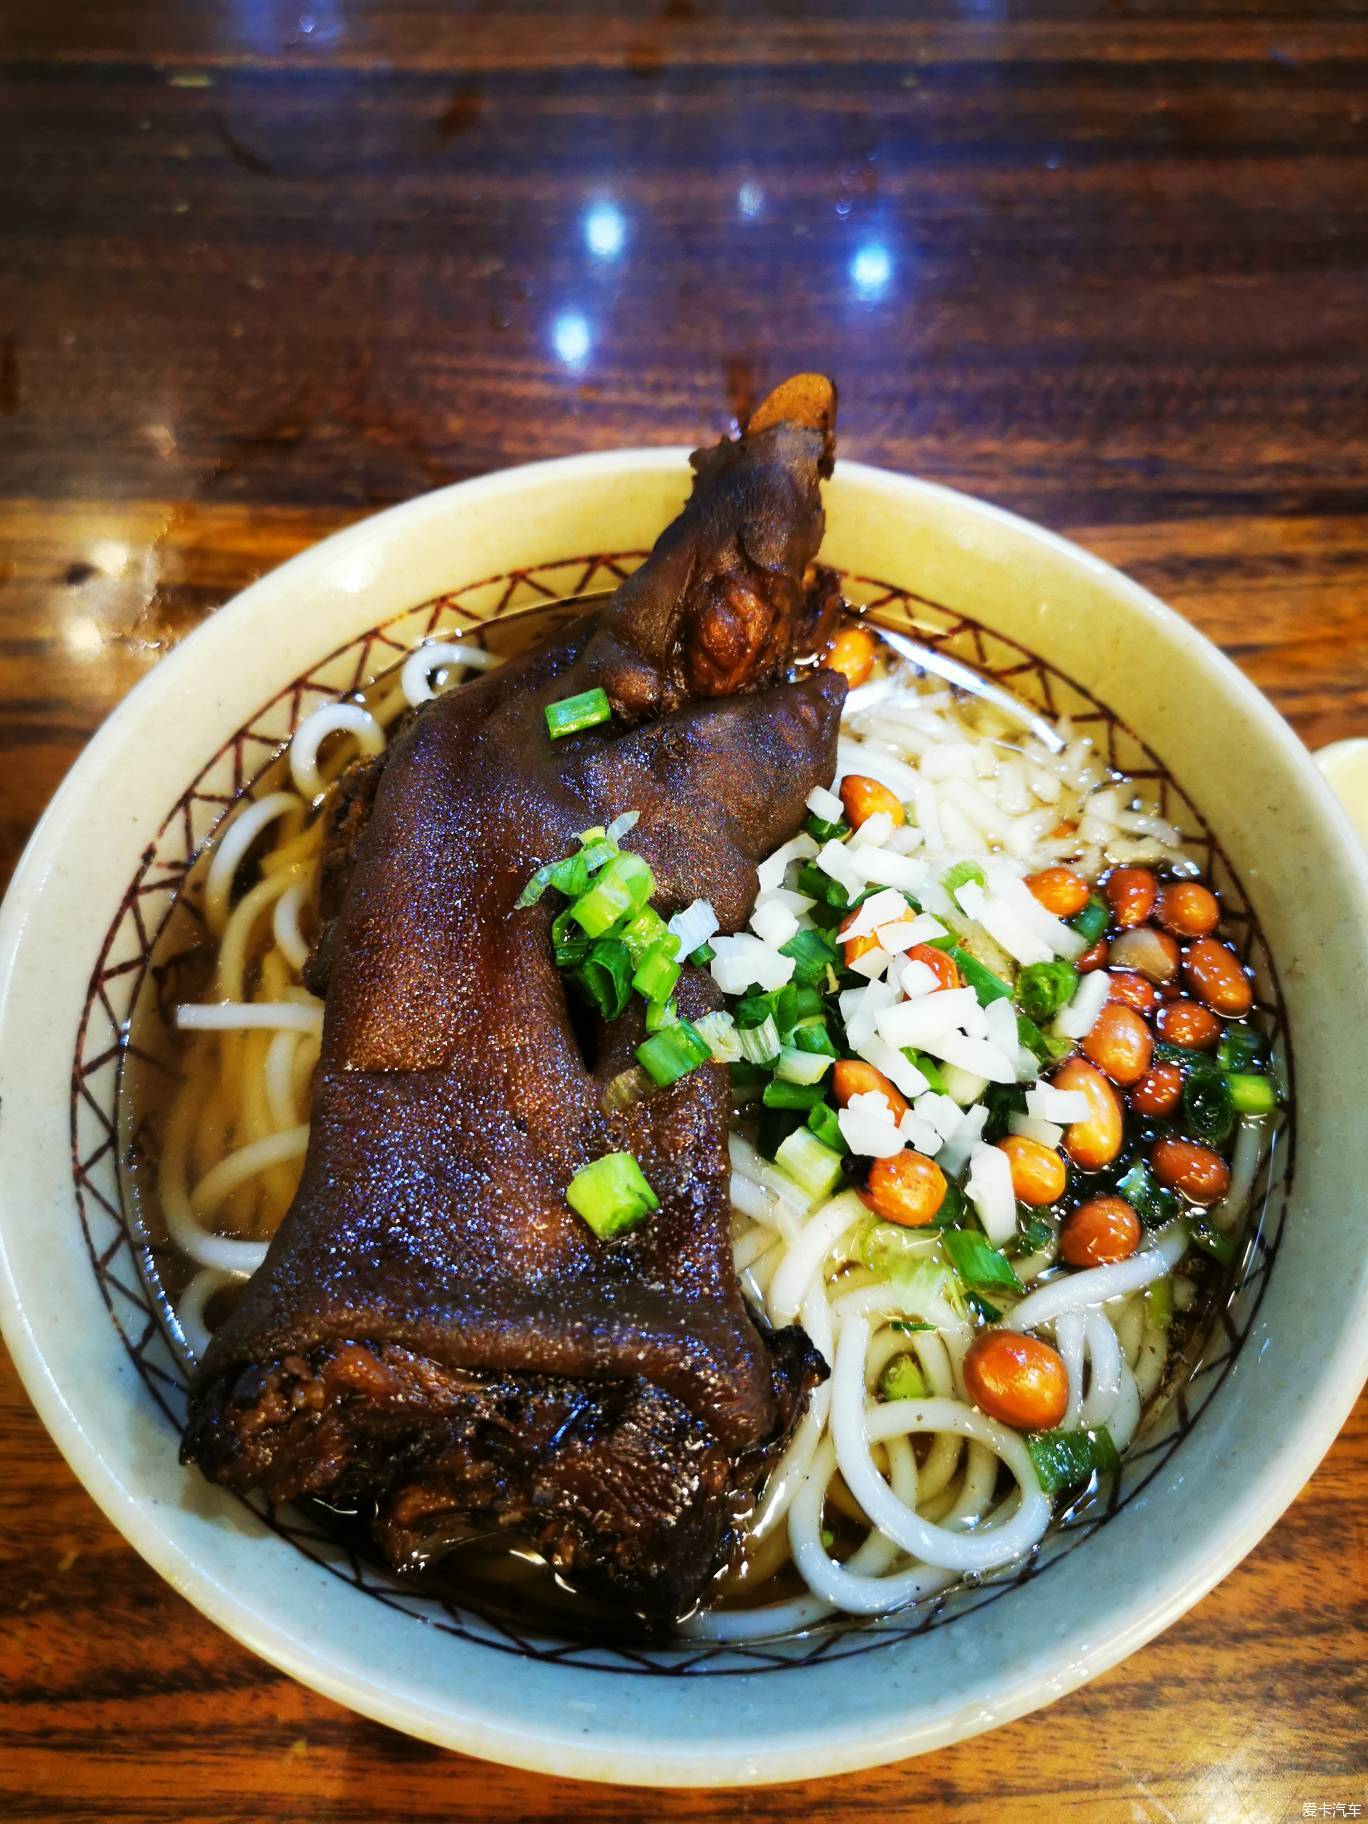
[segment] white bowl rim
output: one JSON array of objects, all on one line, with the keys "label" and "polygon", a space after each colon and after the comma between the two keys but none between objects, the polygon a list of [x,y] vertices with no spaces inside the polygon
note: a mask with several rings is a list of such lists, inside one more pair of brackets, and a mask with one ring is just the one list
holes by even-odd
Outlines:
[{"label": "white bowl rim", "polygon": [[[992,1710],[965,1726],[962,1697],[953,1714],[931,1703],[914,1715],[882,1713],[811,1743],[784,1732],[755,1747],[717,1779],[717,1750],[675,1738],[586,1740],[584,1730],[546,1717],[514,1719],[485,1705],[478,1690],[464,1691],[460,1712],[377,1676],[360,1650],[349,1664],[326,1661],[268,1605],[227,1587],[134,1497],[106,1458],[30,1328],[0,1222],[0,1329],[40,1418],[82,1483],[124,1537],[173,1588],[243,1644],[298,1680],[373,1719],[440,1745],[546,1774],[659,1786],[758,1784],[831,1775],[930,1750],[1013,1719],[1079,1686],[1136,1650],[1207,1593],[1268,1531],[1315,1470],[1351,1410],[1368,1368],[1368,1282],[1359,1288],[1352,1355],[1321,1363],[1322,1382],[1304,1424],[1271,1450],[1255,1490],[1228,1512],[1217,1546],[1198,1562],[1181,1558],[1139,1607],[1132,1595],[1114,1601],[1110,1626],[1080,1647],[1064,1638],[1051,1644],[1028,1674],[995,1688]],[[69,772],[29,839],[0,911],[0,1034],[29,904],[40,889],[63,825],[74,815],[106,755],[156,695],[233,643],[235,618],[260,595],[300,581],[319,563],[337,563],[443,513],[458,494],[464,503],[595,472],[681,471],[687,449],[654,447],[589,453],[523,465],[445,487],[374,514],[306,549],[240,592],[158,664],[112,712]],[[1368,864],[1345,813],[1286,721],[1223,653],[1149,591],[1090,552],[1007,510],[945,486],[859,463],[841,461],[839,479],[887,495],[941,502],[998,524],[1088,570],[1212,668],[1292,765],[1368,896]],[[1324,1384],[1338,1366],[1338,1392]]]}]

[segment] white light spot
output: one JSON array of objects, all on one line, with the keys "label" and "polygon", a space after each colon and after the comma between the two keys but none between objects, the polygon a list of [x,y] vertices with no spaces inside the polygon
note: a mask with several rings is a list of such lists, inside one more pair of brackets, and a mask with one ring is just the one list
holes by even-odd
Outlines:
[{"label": "white light spot", "polygon": [[741,215],[747,218],[753,218],[761,212],[764,202],[764,193],[759,185],[751,181],[746,181],[740,187],[737,194],[737,206]]},{"label": "white light spot", "polygon": [[93,542],[89,551],[89,561],[93,568],[112,578],[121,577],[128,565],[130,554],[128,544],[118,539],[101,539]]},{"label": "white light spot", "polygon": [[856,294],[863,299],[872,300],[883,295],[892,279],[892,261],[888,249],[880,243],[870,242],[858,249],[851,262],[850,275]]},{"label": "white light spot", "polygon": [[621,210],[610,202],[602,201],[595,204],[586,211],[583,220],[584,238],[589,251],[595,257],[604,260],[613,260],[622,252],[626,237],[626,220]]},{"label": "white light spot", "polygon": [[582,366],[590,353],[592,342],[589,325],[582,314],[571,312],[561,314],[554,319],[551,330],[551,339],[556,355],[566,365],[573,368]]}]

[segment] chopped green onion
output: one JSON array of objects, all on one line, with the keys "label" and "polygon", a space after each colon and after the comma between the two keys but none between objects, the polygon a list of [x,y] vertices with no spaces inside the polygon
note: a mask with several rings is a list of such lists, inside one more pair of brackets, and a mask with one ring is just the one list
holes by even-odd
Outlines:
[{"label": "chopped green onion", "polygon": [[787,1038],[801,1020],[822,1016],[825,1010],[821,995],[813,988],[796,986],[791,983],[776,992],[774,999],[774,1015],[781,1037]]},{"label": "chopped green onion", "polygon": [[804,1111],[762,1107],[757,1122],[755,1141],[757,1150],[767,1159],[774,1160],[781,1145],[799,1128],[805,1125]]},{"label": "chopped green onion", "polygon": [[1189,1222],[1188,1227],[1191,1240],[1194,1246],[1212,1257],[1222,1264],[1227,1264],[1234,1258],[1235,1248],[1231,1239],[1204,1219],[1198,1218]]},{"label": "chopped green onion", "polygon": [[820,843],[843,840],[850,832],[850,825],[842,820],[833,821],[820,818],[814,813],[810,813],[804,822],[804,830]]},{"label": "chopped green onion", "polygon": [[744,1103],[758,1098],[771,1073],[765,1069],[744,1059],[728,1063],[730,1081],[734,1096],[739,1103]]},{"label": "chopped green onion", "polygon": [[903,1047],[903,1054],[910,1064],[925,1077],[929,1090],[937,1094],[947,1094],[942,1074],[942,1066],[927,1054],[912,1047]]},{"label": "chopped green onion", "polygon": [[970,1290],[965,1290],[964,1295],[966,1306],[990,1325],[1001,1320],[1003,1314],[1001,1310],[980,1294]]},{"label": "chopped green onion", "polygon": [[851,902],[845,888],[810,861],[803,864],[798,879],[798,890],[832,911],[844,912],[849,909]]},{"label": "chopped green onion", "polygon": [[820,1083],[806,1084],[798,1083],[776,1075],[765,1085],[761,1100],[766,1108],[799,1109],[806,1113],[822,1099],[823,1093]]},{"label": "chopped green onion", "polygon": [[1177,1064],[1187,1069],[1211,1067],[1211,1059],[1207,1053],[1175,1045],[1163,1040],[1156,1040],[1153,1047],[1153,1057],[1158,1060]]},{"label": "chopped green onion", "polygon": [[922,1370],[912,1357],[906,1354],[895,1356],[885,1367],[878,1381],[877,1396],[882,1403],[905,1399],[919,1400],[929,1396],[929,1388]]},{"label": "chopped green onion", "polygon": [[1073,1041],[1059,1035],[1044,1031],[1024,1013],[1017,1012],[1017,1031],[1019,1040],[1042,1064],[1056,1063],[1073,1049]]},{"label": "chopped green onion", "polygon": [[1193,1070],[1186,1078],[1182,1093],[1182,1103],[1188,1126],[1205,1142],[1215,1145],[1225,1140],[1233,1128],[1235,1112],[1232,1093],[1225,1076],[1208,1066],[1200,1070]]},{"label": "chopped green onion", "polygon": [[654,1033],[677,1023],[679,1018],[676,1002],[672,999],[665,1002],[649,1002],[645,1010],[645,1027],[648,1034]]},{"label": "chopped green onion", "polygon": [[630,960],[626,947],[614,938],[600,938],[590,944],[587,955],[574,973],[573,978],[605,1020],[611,1021],[620,1016],[627,1004],[630,992]]},{"label": "chopped green onion", "polygon": [[738,1029],[742,1031],[762,1025],[773,1016],[775,1008],[775,997],[770,994],[754,994],[743,997],[735,1002],[731,1010]]},{"label": "chopped green onion", "polygon": [[974,1291],[1021,1290],[1021,1283],[1011,1263],[1004,1254],[990,1245],[983,1236],[972,1230],[951,1228],[943,1232],[942,1241],[953,1266],[966,1287]]},{"label": "chopped green onion", "polygon": [[774,1154],[775,1163],[814,1200],[824,1198],[832,1191],[842,1175],[841,1155],[821,1142],[808,1126],[798,1127],[784,1139]]},{"label": "chopped green onion", "polygon": [[1026,1446],[1043,1493],[1052,1495],[1088,1482],[1094,1474],[1107,1475],[1119,1468],[1119,1456],[1115,1444],[1106,1428],[1100,1427],[1094,1430],[1056,1430],[1032,1434],[1026,1438]]},{"label": "chopped green onion", "polygon": [[952,1268],[917,1251],[925,1244],[922,1229],[912,1230],[872,1219],[856,1243],[856,1256],[890,1286],[901,1316],[931,1324],[935,1328],[959,1327],[965,1315],[964,1289]]},{"label": "chopped green onion", "polygon": [[1019,1206],[1016,1250],[1019,1256],[1026,1256],[1038,1252],[1049,1244],[1054,1232],[1050,1223],[1036,1214],[1027,1206]]},{"label": "chopped green onion", "polygon": [[1067,922],[1085,941],[1090,947],[1098,941],[1106,930],[1109,919],[1109,912],[1106,902],[1098,894],[1092,894],[1082,910]]},{"label": "chopped green onion", "polygon": [[1152,1282],[1145,1288],[1143,1296],[1146,1322],[1162,1331],[1167,1331],[1172,1319],[1174,1307],[1171,1277],[1165,1277]]},{"label": "chopped green onion", "polygon": [[587,888],[589,881],[589,870],[582,855],[578,854],[553,863],[545,864],[534,873],[516,902],[516,909],[523,909],[537,904],[548,887],[554,887],[570,899],[578,898]]},{"label": "chopped green onion", "polygon": [[1221,1069],[1229,1072],[1244,1073],[1265,1060],[1268,1053],[1268,1044],[1264,1035],[1249,1027],[1232,1026],[1227,1028],[1217,1049],[1216,1060]]},{"label": "chopped green onion", "polygon": [[611,1114],[633,1105],[652,1092],[653,1086],[646,1074],[636,1065],[618,1073],[610,1081],[602,1094],[601,1105],[604,1113]]},{"label": "chopped green onion", "polygon": [[702,967],[712,962],[716,955],[715,949],[710,942],[705,942],[689,953],[687,961],[695,967]]},{"label": "chopped green onion", "polygon": [[672,958],[678,955],[678,939],[668,932],[665,922],[651,905],[646,905],[614,933],[628,948],[635,968],[652,948],[660,944],[670,944],[667,954]]},{"label": "chopped green onion", "polygon": [[782,1045],[775,1070],[776,1078],[791,1084],[818,1085],[832,1063],[833,1053],[818,1052]]},{"label": "chopped green onion", "polygon": [[817,1055],[830,1060],[840,1055],[828,1032],[825,1021],[817,1016],[797,1024],[791,1031],[789,1043],[796,1050]]},{"label": "chopped green onion", "polygon": [[547,705],[544,712],[549,734],[552,741],[610,720],[612,711],[606,692],[600,686]]},{"label": "chopped green onion", "polygon": [[962,1227],[966,1210],[964,1193],[952,1179],[947,1179],[943,1199],[939,1208],[923,1227],[938,1228]]},{"label": "chopped green onion", "polygon": [[958,944],[952,944],[945,947],[947,953],[956,963],[966,985],[970,987],[981,1005],[986,1006],[999,999],[1011,998],[1011,989],[1005,982]]},{"label": "chopped green onion", "polygon": [[1254,1073],[1230,1072],[1225,1079],[1234,1108],[1241,1115],[1259,1117],[1272,1113],[1276,1105],[1275,1088],[1269,1078]]},{"label": "chopped green onion", "polygon": [[674,951],[679,941],[671,934],[648,950],[633,974],[632,984],[648,1002],[664,1002],[673,993],[680,974],[680,967],[674,959]]},{"label": "chopped green onion", "polygon": [[638,856],[627,852],[618,852],[597,877],[589,890],[571,908],[573,918],[591,938],[602,936],[621,919],[633,917],[648,901],[655,889],[654,877],[647,863]]},{"label": "chopped green onion", "polygon": [[618,843],[610,838],[600,829],[592,832],[586,832],[581,840],[585,842],[581,857],[590,875],[599,871],[620,852]]},{"label": "chopped green onion", "polygon": [[1146,1163],[1138,1160],[1117,1180],[1115,1190],[1135,1211],[1147,1227],[1156,1228],[1163,1226],[1178,1212],[1179,1200],[1176,1194],[1159,1183]]},{"label": "chopped green onion", "polygon": [[837,949],[816,929],[803,929],[780,948],[780,954],[794,959],[795,967],[792,982],[798,988],[815,988],[824,978],[826,969],[837,962]]},{"label": "chopped green onion", "polygon": [[687,1020],[679,1020],[674,1024],[660,1029],[636,1048],[636,1059],[658,1087],[664,1087],[687,1075],[711,1058],[711,1052],[707,1042]]},{"label": "chopped green onion", "polygon": [[695,1029],[708,1045],[715,1061],[728,1064],[736,1063],[741,1057],[741,1048],[734,1021],[729,1013],[719,1010],[701,1017],[693,1022]]},{"label": "chopped green onion", "polygon": [[762,1025],[742,1028],[738,1021],[738,1033],[743,1059],[751,1063],[769,1065],[777,1058],[781,1048],[779,1034],[773,1017],[767,1015]]},{"label": "chopped green onion", "polygon": [[583,962],[589,952],[589,941],[573,923],[571,916],[572,908],[566,906],[553,922],[551,930],[554,960],[558,968],[566,970],[572,969]]},{"label": "chopped green onion", "polygon": [[994,1144],[1008,1134],[1011,1115],[1026,1113],[1025,1089],[1019,1085],[991,1084],[983,1098],[987,1111],[982,1137],[985,1144]]},{"label": "chopped green onion", "polygon": [[1056,960],[1048,962],[1029,964],[1022,968],[1016,982],[1015,997],[1018,1006],[1029,1019],[1038,1024],[1049,1020],[1072,1000],[1079,979],[1077,970],[1068,961]]},{"label": "chopped green onion", "polygon": [[888,1325],[889,1329],[902,1334],[912,1334],[929,1332],[934,1330],[935,1326],[926,1322],[901,1319],[890,1319]]},{"label": "chopped green onion", "polygon": [[841,1156],[848,1154],[849,1148],[841,1132],[836,1111],[827,1103],[819,1102],[808,1111],[807,1126],[823,1144]]},{"label": "chopped green onion", "polygon": [[571,1180],[566,1190],[567,1201],[599,1238],[607,1239],[633,1226],[658,1207],[659,1201],[632,1154],[621,1152],[602,1156],[582,1168]]},{"label": "chopped green onion", "polygon": [[952,896],[956,895],[958,889],[965,884],[973,883],[981,888],[986,886],[986,876],[981,866],[975,862],[966,860],[953,865],[941,877],[941,885],[946,892]]}]

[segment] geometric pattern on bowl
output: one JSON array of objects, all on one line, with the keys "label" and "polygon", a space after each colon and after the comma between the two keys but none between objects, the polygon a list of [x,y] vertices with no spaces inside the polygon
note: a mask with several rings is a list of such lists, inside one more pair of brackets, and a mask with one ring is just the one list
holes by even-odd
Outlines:
[{"label": "geometric pattern on bowl", "polygon": [[[166,1423],[166,1449],[174,1451],[184,1416],[187,1378],[184,1344],[125,1181],[120,1151],[120,1106],[131,1017],[188,869],[236,800],[281,752],[304,715],[370,684],[429,636],[451,634],[478,641],[500,619],[615,586],[645,555],[631,552],[570,558],[476,582],[404,612],[330,654],[271,698],[213,757],[172,806],[129,883],[93,966],[73,1056],[70,1123],[73,1195],[101,1295],[130,1358]],[[837,1618],[794,1638],[739,1645],[689,1644],[651,1648],[559,1640],[481,1614],[403,1580],[348,1548],[308,1513],[248,1501],[260,1521],[359,1592],[415,1619],[496,1651],[631,1675],[683,1677],[765,1673],[870,1652],[912,1635],[947,1625],[1055,1568],[1141,1493],[1185,1445],[1233,1365],[1257,1314],[1275,1264],[1293,1168],[1293,1115],[1282,1112],[1256,1183],[1250,1217],[1205,1338],[1171,1378],[1118,1472],[1061,1516],[1024,1563],[957,1587],[888,1618]],[[1292,1060],[1273,965],[1238,879],[1195,808],[1147,747],[1096,698],[1019,645],[914,592],[874,578],[846,575],[843,592],[881,622],[972,666],[1054,720],[1065,715],[1092,738],[1110,766],[1150,785],[1221,893],[1228,934],[1255,975],[1257,1003],[1291,1087]]]}]

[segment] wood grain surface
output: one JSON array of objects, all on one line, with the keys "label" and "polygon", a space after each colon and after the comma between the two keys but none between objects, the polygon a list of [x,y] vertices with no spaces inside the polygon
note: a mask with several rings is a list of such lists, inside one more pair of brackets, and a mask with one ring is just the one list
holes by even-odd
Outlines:
[{"label": "wood grain surface", "polygon": [[[843,451],[970,489],[1065,531],[1152,585],[1223,646],[1315,746],[1368,726],[1368,6],[1354,1],[946,0],[469,4],[424,0],[0,0],[0,875],[7,876],[41,807],[98,721],[179,637],[250,579],[360,513],[453,479],[545,454],[713,436],[759,387],[798,365],[828,367],[843,387]],[[1200,1824],[1368,1814],[1364,1652],[1367,1429],[1360,1414],[1273,1534],[1195,1610],[1134,1658],[1046,1711],[957,1748],[875,1773],[750,1793],[643,1794],[521,1775],[432,1750],[353,1717],[260,1664],[173,1595],[105,1524],[49,1443],[8,1367],[0,1380],[0,1816],[30,1820],[825,1819],[1169,1820]]]}]

